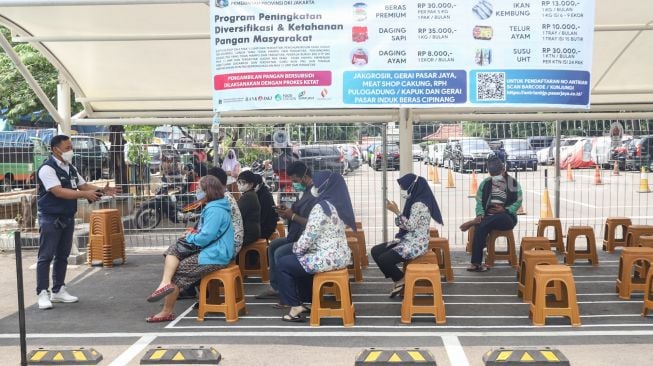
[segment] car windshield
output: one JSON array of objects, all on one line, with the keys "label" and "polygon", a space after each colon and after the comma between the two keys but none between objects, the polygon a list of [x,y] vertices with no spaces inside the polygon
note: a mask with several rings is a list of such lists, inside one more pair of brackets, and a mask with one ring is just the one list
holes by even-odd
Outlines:
[{"label": "car windshield", "polygon": [[531,148],[526,140],[516,140],[514,141],[505,141],[504,144],[504,148],[507,150],[528,150]]},{"label": "car windshield", "polygon": [[73,149],[90,149],[92,145],[92,144],[90,139],[77,139],[73,138],[72,141]]},{"label": "car windshield", "polygon": [[488,150],[489,148],[487,142],[483,140],[464,140],[460,142],[463,150]]}]

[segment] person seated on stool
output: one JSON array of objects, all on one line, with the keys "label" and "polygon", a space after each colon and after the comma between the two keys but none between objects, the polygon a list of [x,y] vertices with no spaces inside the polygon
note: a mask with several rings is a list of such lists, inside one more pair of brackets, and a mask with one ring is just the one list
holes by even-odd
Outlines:
[{"label": "person seated on stool", "polygon": [[519,183],[512,177],[507,174],[503,163],[498,156],[492,156],[486,161],[490,177],[485,178],[480,184],[476,196],[476,218],[461,225],[461,230],[465,231],[471,227],[476,226],[473,240],[471,264],[466,271],[485,272],[490,268],[483,264],[483,250],[486,246],[487,237],[492,230],[512,230],[517,223],[516,213],[522,203],[522,191]]},{"label": "person seated on stool", "polygon": [[431,217],[442,226],[443,222],[441,213],[434,195],[425,179],[410,172],[397,180],[402,192],[402,196],[406,201],[402,213],[394,201],[387,201],[387,209],[396,214],[395,223],[400,229],[392,241],[374,246],[371,251],[372,257],[386,278],[392,278],[394,286],[390,294],[391,299],[402,293],[404,286],[404,272],[398,268],[398,264],[423,255],[428,249],[430,233],[429,229]]},{"label": "person seated on stool", "polygon": [[347,186],[341,175],[336,172],[320,171],[313,174],[313,181],[314,185],[310,192],[316,199],[316,203],[310,212],[305,229],[301,236],[293,246],[293,253],[279,258],[276,268],[277,272],[279,296],[282,304],[290,305],[290,313],[283,316],[281,320],[295,322],[304,320],[301,314],[308,311],[301,302],[311,302],[313,277],[315,273],[331,271],[345,268],[351,263],[351,252],[347,242],[345,231],[345,225],[355,229],[355,218]]},{"label": "person seated on stool", "polygon": [[165,261],[161,282],[155,291],[147,298],[147,302],[155,302],[165,298],[163,309],[158,313],[146,318],[146,322],[151,323],[171,321],[175,319],[174,308],[180,290],[191,286],[207,274],[226,267],[234,257],[234,240],[229,201],[224,195],[225,188],[216,177],[208,175],[200,179],[200,189],[197,193],[198,200],[206,197],[207,203],[202,211],[197,232],[189,232],[185,237],[186,242],[196,248],[181,251],[176,242],[169,247],[164,253]]},{"label": "person seated on stool", "polygon": [[238,200],[238,205],[242,218],[244,231],[243,242],[243,246],[246,246],[257,241],[261,236],[261,226],[260,222],[261,218],[261,206],[257,195],[254,189],[257,175],[251,171],[247,170],[240,173],[237,181],[238,189],[241,194],[240,198]]}]

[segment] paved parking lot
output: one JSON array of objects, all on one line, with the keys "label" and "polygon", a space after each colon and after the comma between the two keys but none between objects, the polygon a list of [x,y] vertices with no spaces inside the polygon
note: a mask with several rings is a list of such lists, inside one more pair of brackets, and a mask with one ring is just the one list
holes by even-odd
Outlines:
[{"label": "paved parking lot", "polygon": [[[653,340],[653,320],[640,316],[642,294],[636,294],[629,300],[620,300],[614,292],[618,255],[601,253],[598,268],[582,262],[573,266],[583,326],[572,328],[564,318],[550,318],[545,327],[533,327],[528,317],[528,307],[516,295],[515,271],[510,266],[499,264],[487,273],[470,273],[463,270],[469,259],[463,251],[454,252],[454,283],[442,283],[448,322],[437,326],[431,316],[416,316],[410,326],[400,323],[401,300],[387,298],[391,285],[373,264],[364,271],[364,282],[351,284],[357,314],[355,327],[343,328],[338,320],[326,319],[319,328],[312,328],[306,323],[286,323],[279,320],[284,311],[272,308],[273,300],[256,300],[253,296],[265,287],[256,279],[248,279],[246,287],[248,313],[235,324],[226,324],[221,314],[210,314],[203,323],[196,322],[192,299],[177,303],[178,320],[168,324],[146,324],[143,317],[158,310],[158,304],[148,304],[144,299],[159,281],[162,260],[158,253],[129,251],[127,264],[109,269],[81,266],[70,270],[75,279],[69,281],[70,289],[82,298],[78,304],[57,304],[52,311],[39,311],[35,305],[35,297],[31,292],[33,272],[26,268],[28,342],[30,350],[40,346],[93,346],[105,356],[102,365],[137,365],[147,349],[157,345],[214,345],[224,356],[223,365],[301,365],[309,363],[319,365],[350,365],[359,351],[365,347],[426,348],[434,354],[439,365],[482,365],[482,354],[495,347],[534,346],[551,346],[561,349],[574,365],[627,365],[653,356],[650,344]],[[12,292],[2,300],[5,318],[0,319],[0,364],[18,364],[17,321],[14,286],[10,273],[3,273],[4,283]],[[4,272],[11,272],[13,256],[5,254],[2,258]],[[34,253],[27,252],[26,267],[34,261]]]}]

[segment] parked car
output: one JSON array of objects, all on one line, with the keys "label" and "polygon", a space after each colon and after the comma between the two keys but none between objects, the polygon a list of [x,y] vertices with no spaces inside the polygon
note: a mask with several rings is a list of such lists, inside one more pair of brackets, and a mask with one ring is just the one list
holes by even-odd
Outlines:
[{"label": "parked car", "polygon": [[362,164],[362,160],[360,152],[357,146],[352,144],[348,145],[341,145],[340,148],[344,156],[346,166],[345,169],[352,171],[359,168]]},{"label": "parked car", "polygon": [[653,135],[645,135],[633,140],[629,145],[628,150],[629,152],[625,162],[627,169],[640,170],[643,166],[650,170],[653,168]]},{"label": "parked car", "polygon": [[444,155],[444,165],[447,167],[456,171],[464,172],[466,170],[478,170],[482,172],[486,170],[487,157],[492,151],[486,141],[482,139],[462,139],[447,144]]},{"label": "parked car", "polygon": [[312,171],[325,170],[346,174],[345,168],[346,166],[344,155],[336,145],[305,145],[296,148],[295,153],[301,161],[303,161]]},{"label": "parked car", "polygon": [[85,180],[94,180],[104,178],[109,178],[110,156],[109,151],[104,141],[94,137],[78,135],[73,135],[71,138],[74,153],[73,158],[73,164]]},{"label": "parked car", "polygon": [[412,147],[412,159],[414,160],[421,161],[422,157],[422,149],[419,144],[413,144]]},{"label": "parked car", "polygon": [[[385,153],[387,164],[387,170],[400,170],[400,160],[399,145],[392,144],[388,144],[386,147],[386,155]],[[377,171],[382,169],[383,160],[382,145],[378,145],[374,151],[374,155],[372,159],[372,168]]]},{"label": "parked car", "polygon": [[[567,158],[569,154],[569,150],[579,141],[584,137],[570,137],[568,138],[562,138],[560,141],[560,158],[562,162]],[[549,148],[548,147],[546,158],[543,164],[548,165],[554,164],[555,158],[556,143],[554,139]],[[540,160],[538,157],[538,161]]]},{"label": "parked car", "polygon": [[427,154],[426,160],[428,164],[433,164],[431,165],[439,166],[443,165],[444,161],[444,152],[448,143],[436,143],[428,145],[426,150]]},{"label": "parked car", "polygon": [[537,156],[535,151],[531,149],[531,147],[526,139],[507,139],[501,140],[506,156],[506,168],[510,170],[519,169],[525,170],[529,168],[536,172],[537,168]]},{"label": "parked car", "polygon": [[532,136],[527,138],[527,141],[532,150],[537,151],[550,147],[554,139],[552,136]]},{"label": "parked car", "polygon": [[164,126],[160,126],[155,128],[154,133],[153,142],[157,144],[170,144],[188,142],[193,142],[192,138],[185,129],[177,126],[166,125]]}]

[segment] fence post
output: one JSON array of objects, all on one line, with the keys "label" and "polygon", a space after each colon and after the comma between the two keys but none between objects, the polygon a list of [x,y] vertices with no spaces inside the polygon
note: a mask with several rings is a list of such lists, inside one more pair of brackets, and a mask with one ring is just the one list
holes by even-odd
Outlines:
[{"label": "fence post", "polygon": [[17,282],[18,308],[19,322],[20,342],[21,362],[21,366],[27,366],[26,349],[26,325],[25,318],[24,295],[22,260],[22,251],[20,235],[20,231],[16,231],[14,234],[15,244],[16,268]]}]

